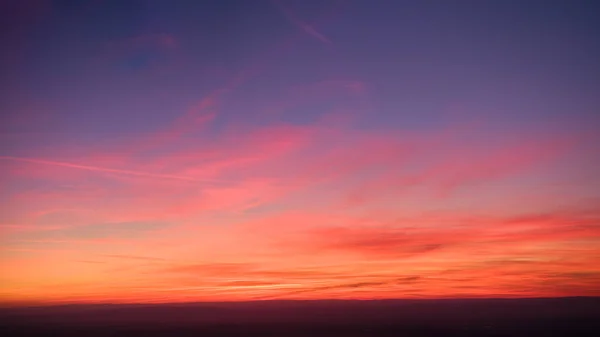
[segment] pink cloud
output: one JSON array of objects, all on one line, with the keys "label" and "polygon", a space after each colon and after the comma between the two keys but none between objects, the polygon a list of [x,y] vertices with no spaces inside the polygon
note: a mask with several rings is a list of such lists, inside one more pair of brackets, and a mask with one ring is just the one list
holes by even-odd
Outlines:
[{"label": "pink cloud", "polygon": [[444,140],[446,143],[429,144],[425,146],[417,144],[416,149],[410,150],[411,157],[403,162],[389,162],[383,173],[374,179],[368,180],[349,192],[347,199],[348,205],[354,206],[390,195],[396,191],[395,195],[407,193],[407,190],[419,186],[426,186],[443,196],[448,196],[452,193],[464,187],[484,187],[486,183],[523,176],[534,173],[536,169],[547,167],[566,154],[573,144],[572,140],[537,141],[511,144],[493,150],[481,150],[475,149],[471,146],[461,146],[461,142]]}]

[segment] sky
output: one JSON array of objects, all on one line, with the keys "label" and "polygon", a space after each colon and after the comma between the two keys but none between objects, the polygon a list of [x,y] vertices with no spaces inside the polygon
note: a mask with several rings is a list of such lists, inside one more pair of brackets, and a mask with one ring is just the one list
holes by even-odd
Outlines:
[{"label": "sky", "polygon": [[595,1],[439,0],[56,0],[2,1],[0,164],[0,304],[219,301],[278,299],[345,299],[600,296],[600,63],[600,44]]}]

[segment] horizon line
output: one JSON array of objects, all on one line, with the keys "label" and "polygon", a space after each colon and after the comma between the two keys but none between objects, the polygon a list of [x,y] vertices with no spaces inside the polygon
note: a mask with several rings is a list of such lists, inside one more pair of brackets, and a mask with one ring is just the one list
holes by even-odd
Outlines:
[{"label": "horizon line", "polygon": [[227,304],[246,303],[269,302],[367,302],[400,301],[441,301],[464,300],[541,300],[564,299],[596,299],[600,300],[600,295],[584,295],[580,296],[526,296],[502,297],[498,296],[492,297],[479,297],[475,296],[469,297],[438,297],[416,298],[381,298],[365,299],[355,298],[339,299],[333,298],[311,299],[260,299],[238,300],[204,301],[199,300],[195,301],[150,302],[67,302],[61,302],[31,303],[27,304],[14,302],[10,303],[4,303],[0,302],[0,309],[13,308],[17,307],[22,308],[56,307],[65,306],[92,306],[96,305],[103,306],[128,306],[147,305],[151,306],[170,305],[203,304]]}]

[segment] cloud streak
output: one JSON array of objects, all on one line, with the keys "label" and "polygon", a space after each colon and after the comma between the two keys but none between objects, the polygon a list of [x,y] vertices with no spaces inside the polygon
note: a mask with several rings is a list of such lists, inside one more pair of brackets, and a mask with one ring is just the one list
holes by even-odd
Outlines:
[{"label": "cloud streak", "polygon": [[76,164],[64,162],[47,160],[34,158],[30,158],[6,156],[0,156],[1,160],[15,161],[35,164],[56,166],[68,168],[84,170],[105,173],[114,173],[124,175],[141,177],[163,179],[168,179],[181,180],[195,182],[210,182],[214,183],[220,181],[197,179],[190,177],[180,176],[174,175],[160,174],[127,170],[107,168],[92,166]]}]

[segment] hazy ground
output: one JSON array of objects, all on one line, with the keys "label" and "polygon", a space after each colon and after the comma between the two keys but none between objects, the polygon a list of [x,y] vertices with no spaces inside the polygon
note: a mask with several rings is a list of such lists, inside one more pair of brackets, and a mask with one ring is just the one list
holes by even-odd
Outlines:
[{"label": "hazy ground", "polygon": [[440,300],[334,301],[273,301],[230,303],[203,303],[148,305],[73,305],[46,307],[14,308],[0,309],[0,332],[6,336],[26,335],[47,336],[312,336],[316,337],[323,336],[600,336],[600,298],[562,298],[558,299]]}]

